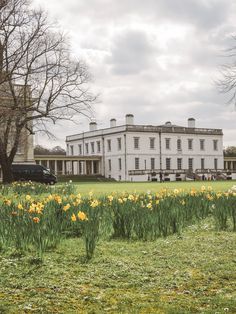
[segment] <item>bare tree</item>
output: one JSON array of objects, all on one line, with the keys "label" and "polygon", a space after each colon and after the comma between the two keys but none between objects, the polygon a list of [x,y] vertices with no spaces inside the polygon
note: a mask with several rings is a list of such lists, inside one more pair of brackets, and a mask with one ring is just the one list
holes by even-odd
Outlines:
[{"label": "bare tree", "polygon": [[[221,78],[216,81],[216,83],[218,87],[220,92],[224,94],[228,94],[229,98],[228,102],[229,104],[233,103],[236,108],[236,45],[233,45],[231,49],[227,49],[225,57],[227,58],[227,63],[222,66],[220,70]],[[236,41],[236,35],[231,38],[235,41]]]},{"label": "bare tree", "polygon": [[0,163],[3,174],[3,182],[9,182],[13,180],[11,169],[11,165],[17,152],[21,136],[25,130],[30,134],[42,128],[47,132],[47,121],[55,123],[59,120],[72,120],[77,114],[89,116],[91,112],[91,104],[96,98],[88,91],[89,73],[84,63],[71,58],[69,45],[66,37],[63,33],[59,32],[54,24],[49,23],[45,12],[30,8],[30,0],[0,0]]}]

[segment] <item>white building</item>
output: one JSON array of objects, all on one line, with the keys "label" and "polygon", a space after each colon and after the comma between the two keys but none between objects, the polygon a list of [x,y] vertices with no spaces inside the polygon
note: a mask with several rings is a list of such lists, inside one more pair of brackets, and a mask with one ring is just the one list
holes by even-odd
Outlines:
[{"label": "white building", "polygon": [[108,178],[125,181],[143,181],[160,179],[160,172],[163,179],[168,180],[184,180],[187,178],[198,178],[204,174],[206,178],[211,175],[218,176],[224,168],[223,151],[223,134],[221,129],[217,129],[195,128],[195,119],[190,118],[186,127],[174,125],[170,122],[167,122],[163,125],[154,126],[150,125],[134,125],[134,118],[132,114],[127,114],[124,125],[116,126],[116,119],[110,119],[110,128],[98,129],[96,122],[90,122],[90,131],[66,137],[67,156],[101,156],[100,161],[77,165],[72,172],[76,174],[90,174],[99,173]]}]

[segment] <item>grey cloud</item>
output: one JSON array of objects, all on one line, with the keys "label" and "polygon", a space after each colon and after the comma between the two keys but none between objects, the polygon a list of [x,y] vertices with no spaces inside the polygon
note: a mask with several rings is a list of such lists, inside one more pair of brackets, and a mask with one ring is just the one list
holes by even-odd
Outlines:
[{"label": "grey cloud", "polygon": [[234,2],[232,0],[225,3],[225,0],[150,0],[146,1],[140,0],[124,0],[118,1],[114,4],[114,0],[90,0],[84,1],[72,0],[66,1],[62,0],[61,6],[66,6],[66,10],[72,15],[82,18],[84,16],[89,17],[96,21],[107,20],[122,20],[128,16],[136,16],[134,15],[142,16],[145,20],[149,20],[158,18],[157,23],[165,19],[174,20],[183,23],[189,23],[197,25],[198,27],[209,28],[217,26],[223,22],[229,13]]},{"label": "grey cloud", "polygon": [[205,30],[216,26],[218,27],[226,18],[230,11],[229,2],[226,6],[224,0],[174,0],[176,1],[168,0],[163,0],[161,1],[157,1],[157,6],[159,6],[166,17],[172,18],[182,23],[188,23],[196,25],[205,29]]},{"label": "grey cloud", "polygon": [[121,34],[117,35],[114,39],[113,46],[111,50],[111,57],[107,58],[107,62],[111,65],[112,73],[121,75],[132,74],[139,74],[149,68],[154,61],[157,50],[151,43],[147,35],[143,32],[136,30],[128,30],[130,31],[125,31]]},{"label": "grey cloud", "polygon": [[[134,114],[136,122],[140,124],[159,124],[169,120],[177,124],[186,125],[186,119],[190,116],[194,116],[197,120],[197,127],[212,127],[225,129],[225,145],[234,141],[236,129],[234,125],[236,117],[232,107],[226,106],[227,96],[219,94],[214,84],[214,80],[218,72],[217,66],[225,63],[224,51],[232,45],[231,34],[235,33],[236,7],[233,0],[122,0],[118,1],[104,0],[52,0],[46,4],[54,15],[54,12],[65,28],[72,34],[74,43],[74,52],[86,59],[95,78],[93,84],[94,88],[100,92],[100,103],[94,107],[99,126],[104,127],[109,126],[109,119],[113,117],[117,118],[118,123],[123,123],[125,114],[129,112]],[[87,130],[87,120],[83,125],[76,126],[72,125],[61,132],[59,127],[54,131],[63,142],[65,135]],[[169,27],[173,29],[173,34],[165,34],[165,29]],[[165,44],[161,45],[161,35],[166,38]],[[183,30],[183,35],[177,34]]]}]

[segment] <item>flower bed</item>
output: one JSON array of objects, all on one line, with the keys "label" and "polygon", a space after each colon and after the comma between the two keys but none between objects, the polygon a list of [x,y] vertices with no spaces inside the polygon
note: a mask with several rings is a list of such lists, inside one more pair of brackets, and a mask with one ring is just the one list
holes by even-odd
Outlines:
[{"label": "flower bed", "polygon": [[[94,253],[97,241],[102,237],[110,238],[135,239],[150,241],[173,234],[180,234],[185,227],[196,223],[208,217],[213,217],[217,230],[229,230],[236,231],[236,188],[234,187],[227,192],[215,192],[209,187],[202,187],[200,191],[192,190],[188,192],[176,189],[172,191],[164,189],[160,192],[153,194],[149,193],[135,194],[124,193],[120,194],[114,193],[104,197],[94,197],[92,193],[83,196],[76,192],[72,184],[62,186],[54,188],[30,184],[15,184],[6,187],[0,198],[0,244],[2,248],[13,247],[22,252],[29,250],[36,251],[40,258],[45,250],[56,247],[63,237],[80,236],[84,238],[86,255],[86,259],[91,259]],[[39,193],[48,193],[42,197]]]}]

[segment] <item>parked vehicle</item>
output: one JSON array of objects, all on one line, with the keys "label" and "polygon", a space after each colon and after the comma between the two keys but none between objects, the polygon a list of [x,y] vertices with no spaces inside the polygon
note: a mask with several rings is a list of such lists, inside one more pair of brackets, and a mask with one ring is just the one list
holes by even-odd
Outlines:
[{"label": "parked vehicle", "polygon": [[50,170],[40,165],[34,164],[13,164],[12,167],[13,177],[15,181],[32,181],[49,184],[54,185],[57,181],[57,179],[55,175],[50,172]]}]

